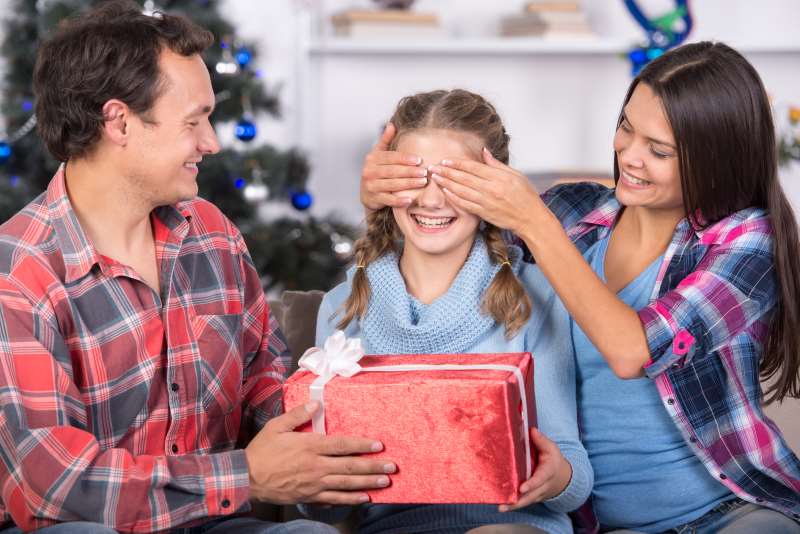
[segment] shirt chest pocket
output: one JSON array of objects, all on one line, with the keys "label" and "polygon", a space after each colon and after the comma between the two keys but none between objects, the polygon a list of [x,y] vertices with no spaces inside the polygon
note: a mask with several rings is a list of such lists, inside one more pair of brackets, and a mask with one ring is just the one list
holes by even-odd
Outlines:
[{"label": "shirt chest pocket", "polygon": [[199,315],[194,318],[192,325],[198,348],[200,373],[199,395],[207,418],[229,414],[241,404],[243,373],[243,365],[241,349],[241,314],[228,314],[226,315]]}]

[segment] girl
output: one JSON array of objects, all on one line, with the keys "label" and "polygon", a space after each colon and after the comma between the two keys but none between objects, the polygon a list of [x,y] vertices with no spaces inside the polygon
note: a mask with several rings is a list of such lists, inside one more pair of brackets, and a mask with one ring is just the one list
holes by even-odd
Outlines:
[{"label": "girl", "polygon": [[[504,243],[499,229],[449,204],[439,186],[431,181],[424,189],[400,193],[411,201],[405,208],[384,208],[368,215],[366,235],[355,246],[356,266],[349,271],[347,281],[326,294],[318,314],[317,345],[337,328],[343,329],[348,337],[361,337],[367,354],[532,352],[535,360],[534,383],[539,429],[531,432],[539,461],[534,476],[521,486],[522,498],[506,514],[489,505],[364,505],[360,511],[360,532],[461,532],[484,525],[515,523],[529,526],[512,527],[508,532],[547,532],[553,534],[573,532],[566,513],[580,506],[590,494],[593,476],[585,450],[578,439],[575,403],[574,368],[567,313],[536,266],[523,264],[521,249]],[[398,128],[393,147],[420,154],[425,164],[452,158],[479,160],[482,147],[488,147],[499,160],[507,162],[509,138],[494,107],[478,95],[463,90],[426,92],[402,99],[391,121]]]},{"label": "girl", "polygon": [[[595,471],[594,509],[605,531],[623,528],[643,532],[800,533],[800,462],[762,410],[761,379],[771,378],[768,401],[800,394],[800,290],[795,279],[800,269],[800,250],[795,219],[778,182],[775,136],[768,99],[757,72],[740,54],[724,44],[703,42],[680,47],[651,62],[631,83],[614,137],[616,189],[589,184],[567,185],[550,190],[540,199],[525,177],[485,151],[483,162],[449,157],[429,170],[453,206],[513,232],[532,255],[573,317],[572,334],[576,352],[582,435]],[[378,145],[366,163],[362,188],[367,206],[398,200],[385,194],[398,187],[396,181],[373,179],[413,175],[397,164],[405,157]]]}]

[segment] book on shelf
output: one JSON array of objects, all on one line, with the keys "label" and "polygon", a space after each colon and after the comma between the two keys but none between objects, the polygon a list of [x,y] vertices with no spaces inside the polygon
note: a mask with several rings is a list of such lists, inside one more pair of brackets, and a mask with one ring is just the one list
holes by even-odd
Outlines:
[{"label": "book on shelf", "polygon": [[[522,13],[506,16],[501,21],[500,30],[501,36],[570,37],[590,37],[594,36],[585,13],[576,2],[530,2]],[[536,5],[536,10],[530,7]],[[554,8],[557,4],[560,8]]]},{"label": "book on shelf", "polygon": [[529,1],[525,6],[525,12],[572,12],[581,11],[580,2],[574,1],[540,0],[542,1]]},{"label": "book on shelf", "polygon": [[331,19],[335,35],[345,37],[402,38],[440,38],[446,36],[437,14],[404,10],[346,10],[333,15]]}]

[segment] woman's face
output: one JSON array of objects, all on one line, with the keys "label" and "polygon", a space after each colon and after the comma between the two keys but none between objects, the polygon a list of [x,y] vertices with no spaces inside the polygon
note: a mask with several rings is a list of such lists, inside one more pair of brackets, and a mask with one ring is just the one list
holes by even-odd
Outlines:
[{"label": "woman's face", "polygon": [[617,199],[625,206],[639,206],[652,209],[665,210],[683,210],[683,205],[676,144],[660,98],[656,96],[648,85],[639,82],[623,111],[623,119],[614,136],[614,148],[617,158],[620,174],[616,190]]},{"label": "woman's face", "polygon": [[[410,198],[414,201],[406,208],[393,208],[393,214],[399,228],[405,238],[404,252],[417,251],[429,255],[439,255],[451,253],[468,254],[471,247],[480,222],[477,216],[461,211],[450,204],[441,188],[430,178],[427,185],[423,188],[398,192],[397,195]],[[417,154],[422,157],[422,166],[438,164],[444,159],[471,159],[479,161],[483,141],[473,134],[437,129],[424,129],[401,134],[395,149],[405,153]]]}]

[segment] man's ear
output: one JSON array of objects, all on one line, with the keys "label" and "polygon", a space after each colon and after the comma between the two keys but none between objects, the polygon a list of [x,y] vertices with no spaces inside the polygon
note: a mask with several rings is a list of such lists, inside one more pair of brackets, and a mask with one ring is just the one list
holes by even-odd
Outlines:
[{"label": "man's ear", "polygon": [[132,116],[129,107],[122,101],[115,99],[110,99],[104,104],[102,109],[104,120],[102,131],[104,136],[109,141],[120,146],[124,146],[128,143],[129,129],[128,122]]}]

